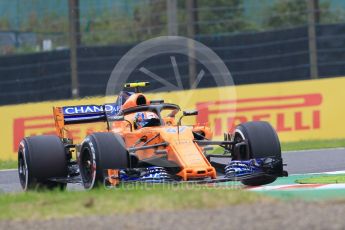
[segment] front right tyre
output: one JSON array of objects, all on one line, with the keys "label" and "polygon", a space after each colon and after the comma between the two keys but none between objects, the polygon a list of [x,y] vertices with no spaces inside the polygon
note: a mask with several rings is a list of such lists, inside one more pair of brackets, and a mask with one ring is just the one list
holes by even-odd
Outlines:
[{"label": "front right tyre", "polygon": [[[246,140],[248,144],[249,151],[249,155],[243,154],[243,156],[235,156],[237,160],[245,160],[261,158],[268,158],[281,159],[281,151],[280,142],[278,136],[276,132],[273,128],[268,122],[260,121],[251,121],[253,122],[248,122],[238,125],[233,133],[233,137],[236,142],[240,142]],[[252,186],[256,186],[268,184],[274,182],[278,177],[274,175],[261,175],[256,177],[245,179],[241,181],[244,185]],[[283,170],[283,166],[281,163],[281,171]]]}]

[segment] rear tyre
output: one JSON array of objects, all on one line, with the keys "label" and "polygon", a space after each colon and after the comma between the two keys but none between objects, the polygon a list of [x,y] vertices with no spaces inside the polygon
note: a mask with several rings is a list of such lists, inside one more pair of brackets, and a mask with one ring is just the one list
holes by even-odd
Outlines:
[{"label": "rear tyre", "polygon": [[112,133],[93,133],[85,138],[80,151],[79,158],[79,166],[83,184],[84,188],[89,190],[99,186],[106,182],[107,173],[106,169],[123,169],[128,168],[129,163],[129,155],[122,137],[120,135]]},{"label": "rear tyre", "polygon": [[[241,156],[234,156],[242,160],[246,160],[258,158],[264,158],[271,157],[277,159],[281,159],[281,151],[280,142],[276,133],[272,126],[267,122],[261,121],[254,121],[241,124],[237,126],[233,134],[234,141],[239,141],[246,140],[248,144],[249,150],[249,156],[243,154],[246,159],[241,158]],[[256,186],[268,184],[274,182],[278,176],[270,175],[263,175],[248,179],[245,179],[241,181],[244,185],[252,186]]]},{"label": "rear tyre", "polygon": [[50,180],[56,178],[66,178],[68,173],[67,168],[67,160],[64,146],[59,137],[50,135],[43,135],[41,136],[25,137],[20,143],[18,153],[18,173],[21,186],[24,191],[44,189],[65,189],[67,184]]}]

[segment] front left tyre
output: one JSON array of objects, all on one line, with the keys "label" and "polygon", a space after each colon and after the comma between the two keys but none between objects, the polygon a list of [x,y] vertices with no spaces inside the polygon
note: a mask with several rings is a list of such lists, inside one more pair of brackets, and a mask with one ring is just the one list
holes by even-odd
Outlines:
[{"label": "front left tyre", "polygon": [[68,173],[66,152],[63,144],[59,137],[51,135],[42,135],[38,136],[26,137],[20,142],[18,152],[18,173],[21,186],[24,191],[44,189],[65,189],[67,184],[55,181],[53,180],[57,178],[66,178]]},{"label": "front left tyre", "polygon": [[125,169],[129,167],[129,155],[124,142],[123,138],[118,134],[110,133],[102,132],[104,133],[94,133],[86,137],[82,144],[78,160],[80,172],[82,178],[82,182],[85,189],[89,190],[97,187],[107,182],[107,169]]}]

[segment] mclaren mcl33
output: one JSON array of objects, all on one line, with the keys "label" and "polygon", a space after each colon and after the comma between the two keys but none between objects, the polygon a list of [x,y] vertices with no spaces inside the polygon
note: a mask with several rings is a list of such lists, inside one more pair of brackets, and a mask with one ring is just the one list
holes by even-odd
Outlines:
[{"label": "mclaren mcl33", "polygon": [[[55,121],[56,135],[46,135],[27,137],[20,142],[18,153],[18,169],[21,186],[25,191],[40,188],[59,188],[64,189],[68,183],[82,183],[86,189],[91,189],[101,185],[116,186],[125,183],[136,182],[171,183],[189,182],[196,183],[213,183],[229,181],[241,181],[244,185],[255,186],[272,183],[278,177],[287,176],[287,172],[283,170],[283,164],[279,139],[275,131],[269,123],[260,121],[241,123],[231,133],[226,134],[223,141],[212,140],[212,133],[208,124],[181,125],[182,117],[198,115],[198,111],[181,111],[179,105],[166,103],[162,100],[150,100],[138,89],[147,85],[147,82],[125,84],[125,88],[135,88],[134,92],[122,91],[114,104],[54,107],[53,112]],[[79,144],[69,136],[69,126],[95,122],[104,122],[104,129],[100,132],[90,132]],[[215,147],[223,151],[219,154],[213,153]]]}]

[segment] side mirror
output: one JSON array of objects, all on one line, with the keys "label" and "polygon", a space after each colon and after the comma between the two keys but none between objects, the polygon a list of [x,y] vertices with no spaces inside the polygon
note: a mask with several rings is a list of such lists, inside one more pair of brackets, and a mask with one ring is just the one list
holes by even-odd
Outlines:
[{"label": "side mirror", "polygon": [[183,117],[188,116],[193,116],[198,115],[198,111],[196,110],[192,110],[190,111],[183,111],[183,114],[180,118],[177,125],[179,125],[177,126],[181,125],[181,121]]},{"label": "side mirror", "polygon": [[164,100],[162,99],[158,99],[156,100],[150,100],[150,104],[163,104],[164,102]]},{"label": "side mirror", "polygon": [[[119,115],[121,116],[106,116],[107,130],[110,131],[110,123],[108,122],[117,121],[123,121],[125,120],[123,115]],[[105,110],[103,107],[104,111],[105,111]]]},{"label": "side mirror", "polygon": [[198,115],[198,111],[196,110],[192,110],[190,111],[183,111],[183,116],[193,116]]},{"label": "side mirror", "polygon": [[112,116],[107,119],[110,121],[124,121],[125,119],[123,115],[118,115],[120,116]]}]

